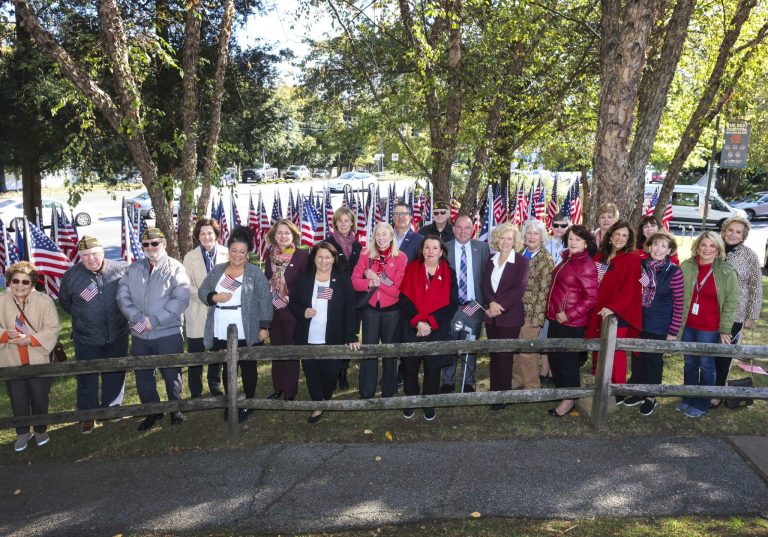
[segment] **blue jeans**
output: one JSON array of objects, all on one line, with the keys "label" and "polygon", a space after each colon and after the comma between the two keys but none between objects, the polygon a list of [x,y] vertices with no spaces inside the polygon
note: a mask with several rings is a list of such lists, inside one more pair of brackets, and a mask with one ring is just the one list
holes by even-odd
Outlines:
[{"label": "blue jeans", "polygon": [[[715,358],[711,356],[706,356],[684,355],[684,384],[696,386],[714,386],[716,378],[715,369]],[[683,333],[682,342],[720,343],[720,335],[718,331],[705,331],[697,330],[686,327]],[[710,397],[699,398],[685,397],[683,402],[704,412],[708,411],[710,407]]]}]

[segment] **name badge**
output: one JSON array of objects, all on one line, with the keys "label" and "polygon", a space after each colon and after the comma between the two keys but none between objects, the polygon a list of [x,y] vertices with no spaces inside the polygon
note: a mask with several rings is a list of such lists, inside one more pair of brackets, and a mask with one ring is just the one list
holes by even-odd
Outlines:
[{"label": "name badge", "polygon": [[698,315],[699,311],[699,305],[698,303],[694,303],[692,306],[691,310],[691,314],[694,315]]}]

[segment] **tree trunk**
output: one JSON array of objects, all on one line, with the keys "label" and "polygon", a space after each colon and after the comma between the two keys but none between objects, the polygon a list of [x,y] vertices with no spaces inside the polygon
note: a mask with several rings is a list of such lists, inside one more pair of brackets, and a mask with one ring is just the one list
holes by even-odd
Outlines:
[{"label": "tree trunk", "polygon": [[0,193],[7,193],[8,191],[6,180],[6,176],[4,163],[0,161]]},{"label": "tree trunk", "polygon": [[717,102],[715,100],[721,88],[724,75],[734,52],[734,47],[743,26],[757,2],[756,0],[740,0],[736,10],[728,26],[720,46],[718,56],[706,86],[691,117],[671,162],[658,197],[654,215],[657,219],[661,220],[676,182],[685,162],[697,143],[705,126],[709,124],[720,111],[727,100],[744,67],[754,53],[756,45],[764,39],[766,26],[761,29],[760,40],[753,40],[753,47],[748,50]]},{"label": "tree trunk", "polygon": [[21,171],[23,183],[23,196],[24,214],[30,222],[37,224],[37,220],[38,210],[42,217],[41,188],[41,179],[40,160],[38,155],[27,154],[22,156],[21,161]]},{"label": "tree trunk", "polygon": [[624,21],[621,20],[622,10],[621,0],[602,0],[602,14],[601,18],[602,36],[600,51],[601,73],[601,82],[594,162],[594,187],[590,215],[585,214],[585,223],[595,222],[594,208],[607,201],[618,203],[621,214],[626,214],[627,198],[627,188],[628,144],[632,130],[639,86],[645,64],[650,32],[654,22],[655,0],[627,0],[624,10]]},{"label": "tree trunk", "polygon": [[692,12],[696,4],[696,0],[678,0],[668,24],[659,33],[665,34],[659,55],[649,62],[645,70],[640,84],[637,123],[629,156],[627,175],[627,182],[629,189],[626,214],[633,227],[638,226],[642,218],[644,197],[645,171],[657,134],[662,114],[667,102],[667,97],[685,41]]}]

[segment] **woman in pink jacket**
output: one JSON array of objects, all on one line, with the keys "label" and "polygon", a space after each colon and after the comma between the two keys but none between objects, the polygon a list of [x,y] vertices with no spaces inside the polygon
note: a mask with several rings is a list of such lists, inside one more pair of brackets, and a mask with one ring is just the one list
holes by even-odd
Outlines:
[{"label": "woman in pink jacket", "polygon": [[[393,228],[388,223],[378,223],[374,229],[374,241],[362,252],[352,275],[353,286],[356,291],[367,293],[367,303],[363,310],[362,321],[362,344],[394,343],[400,322],[400,311],[398,303],[400,295],[400,288],[404,275],[407,262],[407,256],[399,252]],[[359,379],[359,394],[362,399],[374,398],[378,377],[378,358],[361,360]],[[392,397],[397,391],[397,358],[384,358],[382,368],[381,393],[382,397]]]}]

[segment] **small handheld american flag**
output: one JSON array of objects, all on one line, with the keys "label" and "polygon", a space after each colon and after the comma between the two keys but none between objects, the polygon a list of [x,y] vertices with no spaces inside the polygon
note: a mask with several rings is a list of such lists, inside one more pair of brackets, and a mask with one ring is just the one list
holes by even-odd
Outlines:
[{"label": "small handheld american flag", "polygon": [[131,326],[131,329],[137,333],[141,333],[147,329],[147,324],[145,319],[143,319]]},{"label": "small handheld american flag", "polygon": [[386,285],[384,286],[390,287],[394,285],[394,282],[387,276],[386,272],[382,272],[382,273],[379,278],[381,284]]},{"label": "small handheld american flag", "polygon": [[16,331],[23,334],[28,335],[28,332],[26,326],[22,320],[19,316],[16,316],[15,321],[15,327]]},{"label": "small handheld american flag", "polygon": [[473,316],[478,310],[483,309],[480,304],[473,300],[473,301],[467,303],[462,306],[462,312],[469,316]]},{"label": "small handheld american flag", "polygon": [[318,286],[317,299],[331,300],[333,295],[333,289],[330,287]]},{"label": "small handheld american flag", "polygon": [[272,300],[273,306],[277,309],[281,309],[285,308],[288,304],[288,297],[284,298],[286,299],[281,298],[277,292],[274,292],[273,295]]},{"label": "small handheld american flag", "polygon": [[598,282],[600,283],[602,280],[610,265],[597,262],[595,262],[598,274]]},{"label": "small handheld american flag", "polygon": [[221,286],[225,289],[233,292],[237,290],[243,283],[233,278],[227,274],[225,274],[221,282]]},{"label": "small handheld american flag", "polygon": [[90,302],[98,293],[98,287],[95,282],[92,281],[86,288],[81,291],[80,295],[86,302]]},{"label": "small handheld american flag", "polygon": [[643,271],[639,281],[643,287],[647,287],[650,283],[650,279],[645,271]]}]

